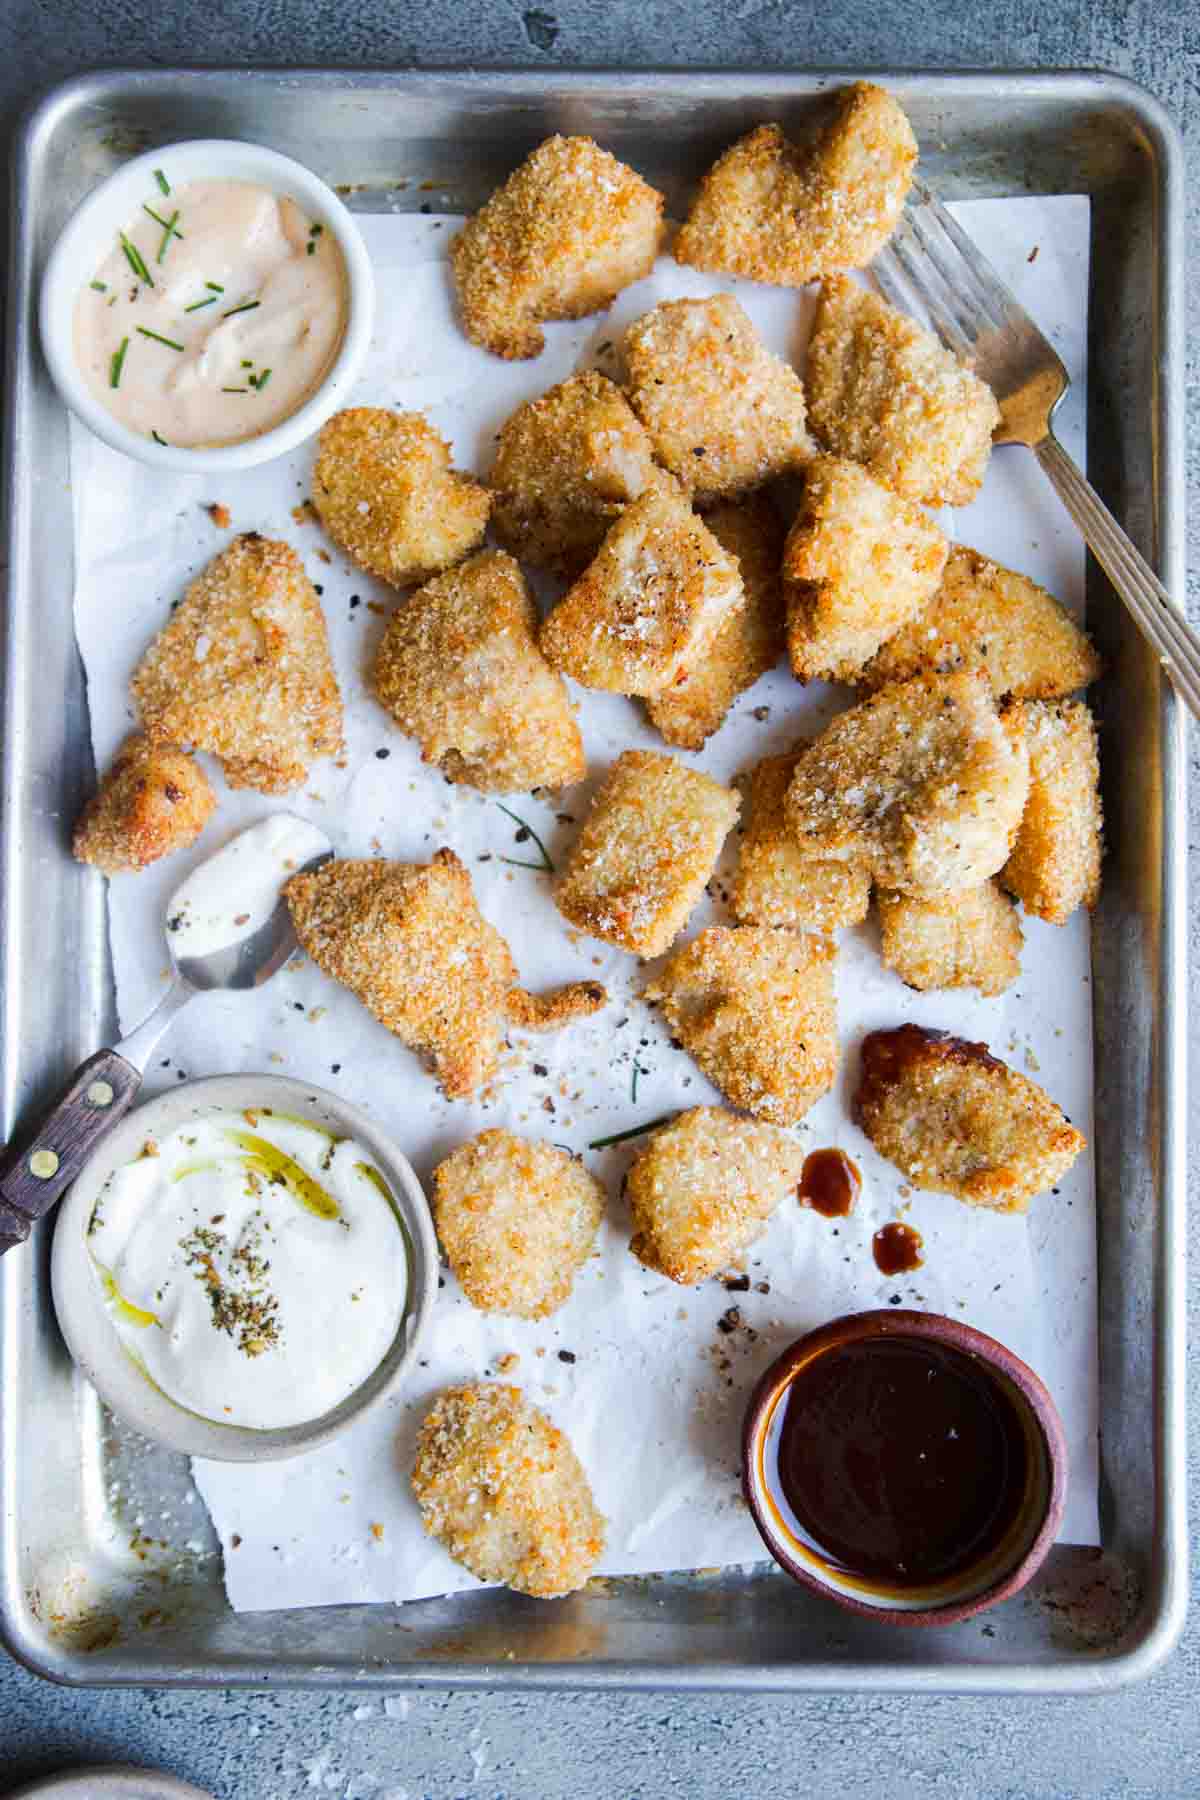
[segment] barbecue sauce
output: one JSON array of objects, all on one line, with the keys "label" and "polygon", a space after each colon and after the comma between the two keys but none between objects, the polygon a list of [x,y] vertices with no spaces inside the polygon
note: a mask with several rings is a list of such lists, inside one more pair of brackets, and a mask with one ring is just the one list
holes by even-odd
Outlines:
[{"label": "barbecue sauce", "polygon": [[855,1163],[839,1148],[826,1148],[811,1152],[805,1158],[798,1192],[799,1200],[826,1218],[844,1217],[851,1212],[861,1187],[861,1176]]},{"label": "barbecue sauce", "polygon": [[877,1268],[887,1277],[909,1272],[923,1265],[921,1234],[914,1228],[901,1221],[891,1221],[880,1228],[873,1234],[872,1249]]}]

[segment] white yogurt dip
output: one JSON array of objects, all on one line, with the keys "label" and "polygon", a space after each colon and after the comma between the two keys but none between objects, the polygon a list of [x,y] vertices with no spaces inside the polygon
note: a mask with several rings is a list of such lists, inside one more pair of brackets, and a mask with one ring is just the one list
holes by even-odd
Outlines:
[{"label": "white yogurt dip", "polygon": [[75,359],[94,396],[123,426],[166,444],[194,448],[238,443],[262,434],[293,414],[319,386],[340,348],[347,321],[347,280],[342,254],[333,236],[289,199],[252,183],[223,180],[191,182],[173,191],[161,170],[136,217],[129,220],[99,268],[83,277],[74,318]]},{"label": "white yogurt dip", "polygon": [[347,1399],[383,1360],[402,1324],[409,1280],[406,1236],[385,1179],[361,1145],[298,1119],[263,1110],[213,1112],[186,1123],[111,1175],[95,1201],[87,1242],[114,1326],[127,1350],[153,1382],[178,1405],[218,1423],[268,1430],[309,1422]]},{"label": "white yogurt dip", "polygon": [[183,881],[172,897],[165,916],[168,939],[176,961],[203,956],[225,947],[233,947],[254,935],[271,917],[285,882],[308,862],[332,851],[331,842],[319,828],[293,814],[279,811],[238,834],[225,847],[205,860]]}]

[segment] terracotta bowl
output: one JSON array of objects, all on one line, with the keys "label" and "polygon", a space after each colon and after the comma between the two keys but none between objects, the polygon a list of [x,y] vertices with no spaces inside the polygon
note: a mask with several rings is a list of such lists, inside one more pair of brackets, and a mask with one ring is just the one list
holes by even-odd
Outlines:
[{"label": "terracotta bowl", "polygon": [[[845,1315],[794,1342],[765,1372],[752,1395],[744,1420],[742,1452],[743,1491],[758,1530],[774,1560],[803,1586],[860,1615],[896,1625],[946,1625],[960,1622],[1016,1594],[1038,1570],[1060,1530],[1067,1486],[1068,1460],[1062,1423],[1054,1403],[1039,1377],[1007,1347],[972,1327],[937,1314],[888,1309]],[[1020,1502],[1003,1537],[975,1562],[927,1586],[900,1588],[835,1566],[800,1535],[778,1485],[777,1444],[789,1388],[800,1370],[831,1351],[886,1338],[907,1340],[965,1355],[985,1374],[1014,1410],[1025,1440],[1027,1473]]]}]

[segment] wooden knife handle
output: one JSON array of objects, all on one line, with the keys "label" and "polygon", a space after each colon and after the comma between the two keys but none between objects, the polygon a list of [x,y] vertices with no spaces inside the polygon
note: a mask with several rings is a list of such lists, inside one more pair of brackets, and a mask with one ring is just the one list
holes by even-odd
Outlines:
[{"label": "wooden knife handle", "polygon": [[80,1066],[56,1101],[47,1109],[32,1132],[24,1131],[0,1153],[0,1254],[28,1237],[30,1224],[46,1214],[74,1180],[95,1147],[128,1111],[143,1082],[141,1072],[114,1050],[106,1049],[95,1054]]}]

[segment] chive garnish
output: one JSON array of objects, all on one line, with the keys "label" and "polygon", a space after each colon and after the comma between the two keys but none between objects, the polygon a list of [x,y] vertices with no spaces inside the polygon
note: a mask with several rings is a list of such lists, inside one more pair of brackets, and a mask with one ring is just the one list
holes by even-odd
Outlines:
[{"label": "chive garnish", "polygon": [[306,253],[310,256],[315,255],[316,246],[316,242],[311,236],[306,245]]},{"label": "chive garnish", "polygon": [[245,387],[222,387],[220,391],[224,393],[237,394],[244,394],[250,390]]},{"label": "chive garnish", "polygon": [[159,435],[157,431],[152,429],[151,435],[153,440],[160,445],[167,448],[167,441]]},{"label": "chive garnish", "polygon": [[92,290],[103,293],[107,291],[107,284],[98,280],[94,280],[89,284]]},{"label": "chive garnish", "polygon": [[271,376],[272,370],[267,367],[257,378],[251,377],[250,382],[260,393],[265,387]]},{"label": "chive garnish", "polygon": [[499,809],[517,824],[528,836],[532,838],[541,854],[543,861],[539,864],[502,856],[498,859],[509,865],[529,868],[543,872],[554,873],[554,865],[543,843],[531,826],[501,803],[495,802]]},{"label": "chive garnish", "polygon": [[170,194],[171,190],[170,186],[164,173],[161,169],[155,169],[154,172],[155,179],[161,192],[166,195]]},{"label": "chive garnish", "polygon": [[253,369],[253,359],[242,359],[240,366],[245,369]]},{"label": "chive garnish", "polygon": [[175,211],[169,219],[165,219],[150,206],[143,203],[143,209],[153,221],[162,227],[164,233],[155,260],[161,264],[172,236],[177,236],[183,241],[184,234],[178,230],[177,223],[180,211]]},{"label": "chive garnish", "polygon": [[183,308],[187,313],[204,308],[217,303],[217,295],[211,295]]},{"label": "chive garnish", "polygon": [[603,1148],[647,1134],[668,1123],[671,1115],[665,1115],[629,1129],[589,1142],[588,1148],[594,1150]]},{"label": "chive garnish", "polygon": [[124,362],[130,340],[127,335],[122,341],[118,349],[114,352],[110,361],[110,387],[114,389],[119,387]]},{"label": "chive garnish", "polygon": [[239,313],[258,308],[262,303],[257,300],[243,302],[234,308],[226,310],[222,315],[223,318],[234,316]]},{"label": "chive garnish", "polygon": [[632,1069],[631,1090],[631,1103],[636,1105],[639,1075],[650,1072],[643,1069],[635,1056]]},{"label": "chive garnish", "polygon": [[210,290],[216,293],[220,294],[225,292],[224,286],[211,281],[206,281],[205,286]]},{"label": "chive garnish", "polygon": [[176,351],[182,352],[185,348],[184,344],[168,338],[149,329],[139,325],[136,329],[140,335],[160,343]]},{"label": "chive garnish", "polygon": [[314,222],[310,227],[310,236],[317,236],[321,234],[324,228],[322,223]]},{"label": "chive garnish", "polygon": [[121,246],[128,262],[136,275],[148,285],[154,288],[155,284],[141,253],[122,231],[119,235]]}]

